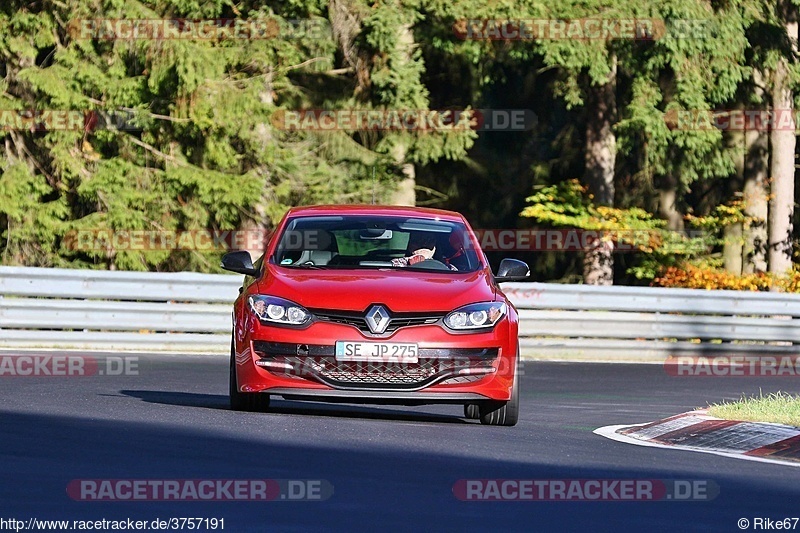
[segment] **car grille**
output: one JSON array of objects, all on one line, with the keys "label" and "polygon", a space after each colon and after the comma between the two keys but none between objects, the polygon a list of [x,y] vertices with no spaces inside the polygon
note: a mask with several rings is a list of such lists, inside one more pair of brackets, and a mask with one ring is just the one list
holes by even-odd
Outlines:
[{"label": "car grille", "polygon": [[391,317],[387,326],[383,334],[378,335],[374,335],[369,328],[365,318],[364,313],[335,311],[329,310],[320,310],[309,310],[317,319],[322,321],[353,326],[366,335],[371,336],[384,337],[404,327],[437,324],[445,315],[445,313],[420,315],[418,314],[395,314]]},{"label": "car grille", "polygon": [[447,383],[451,384],[468,383],[486,377],[486,373],[464,375],[457,372],[464,369],[483,369],[491,367],[499,352],[498,348],[480,349],[420,349],[418,363],[397,363],[338,361],[334,358],[334,346],[304,345],[258,341],[253,344],[262,366],[276,375],[319,382],[337,389],[418,390],[436,383]]},{"label": "car grille", "polygon": [[418,363],[398,364],[355,362],[350,361],[346,362],[329,361],[314,359],[304,362],[298,359],[294,363],[300,366],[304,363],[321,376],[339,384],[417,384],[431,378],[439,371],[439,367],[434,360],[425,360]]}]

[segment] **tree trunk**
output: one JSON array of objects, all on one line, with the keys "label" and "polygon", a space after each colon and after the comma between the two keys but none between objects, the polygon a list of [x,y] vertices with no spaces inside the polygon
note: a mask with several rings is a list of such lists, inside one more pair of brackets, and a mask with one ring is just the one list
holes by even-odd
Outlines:
[{"label": "tree trunk", "polygon": [[[745,159],[743,195],[744,205],[744,214],[753,220],[745,227],[744,233],[743,264],[742,272],[746,274],[767,271],[767,255],[768,183],[769,153],[769,136],[767,132],[759,129],[745,131]],[[759,95],[763,95],[763,74],[756,69],[754,76],[756,91]]]},{"label": "tree trunk", "polygon": [[407,149],[405,145],[399,144],[395,146],[392,154],[395,162],[400,168],[402,176],[397,189],[394,193],[391,201],[393,205],[412,206],[416,205],[416,193],[415,168],[413,164],[406,161]]},{"label": "tree trunk", "polygon": [[659,190],[659,214],[667,220],[667,229],[671,231],[684,231],[684,221],[683,216],[677,207],[677,187],[678,183],[677,179],[672,176],[662,178]]},{"label": "tree trunk", "polygon": [[[416,202],[416,175],[414,165],[407,161],[407,157],[408,147],[402,143],[395,146],[392,154],[395,162],[400,168],[402,177],[397,189],[392,196],[391,203],[394,205],[415,206]],[[400,48],[402,57],[407,61],[411,61],[414,44],[414,37],[411,24],[403,24],[398,28],[399,35],[397,47]]]},{"label": "tree trunk", "polygon": [[742,274],[743,264],[743,247],[742,243],[743,235],[743,228],[741,223],[735,223],[724,228],[723,261],[724,270],[738,276]]},{"label": "tree trunk", "polygon": [[[723,266],[726,271],[736,275],[741,275],[743,266],[743,227],[740,222],[724,227],[723,250]],[[728,194],[735,194],[742,190],[745,171],[745,134],[743,130],[733,129],[725,135],[726,147],[731,154],[734,162],[735,171],[728,181]],[[735,111],[741,115],[744,107],[740,104]]]},{"label": "tree trunk", "polygon": [[[787,60],[781,56],[774,71],[772,101],[774,117],[772,130],[770,134],[771,154],[771,193],[769,215],[769,271],[775,275],[782,276],[787,274],[792,265],[792,246],[795,168],[794,167],[796,138],[793,111],[793,97],[789,77]],[[793,21],[786,24],[787,35],[794,41],[797,37],[797,23]]]},{"label": "tree trunk", "polygon": [[[587,112],[585,167],[585,181],[597,205],[614,206],[614,184],[616,149],[616,139],[613,129],[617,117],[616,94],[616,85],[617,63],[615,55],[610,55],[611,69],[606,84],[590,87],[587,96]],[[592,285],[613,285],[613,243],[609,240],[602,240],[585,252],[583,270],[585,283]]]}]

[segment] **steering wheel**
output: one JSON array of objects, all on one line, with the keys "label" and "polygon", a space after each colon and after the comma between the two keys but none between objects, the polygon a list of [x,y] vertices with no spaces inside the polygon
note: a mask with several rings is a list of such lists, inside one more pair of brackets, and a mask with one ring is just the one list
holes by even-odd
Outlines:
[{"label": "steering wheel", "polygon": [[433,270],[445,270],[450,271],[450,268],[442,262],[434,259],[427,259],[413,265],[414,268],[422,267],[423,268]]}]

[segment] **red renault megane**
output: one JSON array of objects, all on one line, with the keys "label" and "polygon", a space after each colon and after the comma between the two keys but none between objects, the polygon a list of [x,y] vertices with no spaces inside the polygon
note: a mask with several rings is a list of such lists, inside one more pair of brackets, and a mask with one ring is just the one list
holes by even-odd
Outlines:
[{"label": "red renault megane", "polygon": [[246,276],[234,305],[230,371],[230,402],[233,410],[267,411],[271,395],[296,400],[415,405],[441,403],[465,405],[465,415],[490,425],[516,425],[519,410],[518,359],[518,314],[497,283],[525,279],[530,275],[526,263],[504,258],[495,276],[464,217],[454,212],[421,208],[370,206],[319,206],[295,208],[286,213],[255,266],[246,250],[224,255],[222,267]]}]

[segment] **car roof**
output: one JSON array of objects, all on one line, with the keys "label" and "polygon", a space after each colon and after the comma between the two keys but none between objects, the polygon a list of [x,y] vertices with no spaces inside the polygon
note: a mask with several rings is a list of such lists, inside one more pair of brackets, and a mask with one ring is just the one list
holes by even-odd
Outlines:
[{"label": "car roof", "polygon": [[349,204],[347,205],[321,205],[294,207],[288,211],[287,216],[335,215],[347,214],[354,215],[389,215],[445,219],[451,221],[463,221],[463,216],[456,212],[438,209],[404,206],[367,205]]}]

